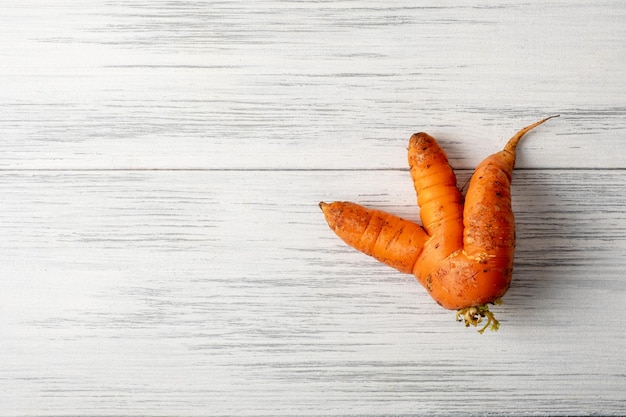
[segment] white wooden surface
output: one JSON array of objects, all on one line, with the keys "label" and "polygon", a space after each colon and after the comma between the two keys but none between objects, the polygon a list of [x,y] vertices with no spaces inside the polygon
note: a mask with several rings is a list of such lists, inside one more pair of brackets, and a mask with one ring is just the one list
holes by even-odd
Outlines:
[{"label": "white wooden surface", "polygon": [[[425,415],[626,415],[626,150],[626,34],[624,2],[551,1],[505,2],[419,1],[186,1],[4,0],[0,6],[0,415]],[[351,200],[415,219],[419,217],[406,165],[406,143],[411,134],[422,129],[439,138],[464,183],[477,161],[500,148],[515,130],[555,112],[563,115],[530,133],[520,149],[513,190],[518,239],[514,283],[496,312],[502,323],[500,332],[481,335],[453,321],[454,314],[437,306],[411,276],[399,274],[348,248],[329,231],[316,204],[321,200]]]}]

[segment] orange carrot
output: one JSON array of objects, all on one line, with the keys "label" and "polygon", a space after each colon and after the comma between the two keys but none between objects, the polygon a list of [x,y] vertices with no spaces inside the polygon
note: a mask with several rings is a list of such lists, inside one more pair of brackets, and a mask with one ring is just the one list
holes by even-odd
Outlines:
[{"label": "orange carrot", "polygon": [[369,209],[349,202],[319,203],[330,228],[349,245],[404,273],[413,273],[435,301],[445,308],[457,311],[457,318],[462,317],[467,325],[477,326],[486,316],[488,322],[478,332],[488,329],[497,330],[500,324],[489,310],[488,304],[498,304],[511,283],[515,242],[514,218],[510,190],[516,147],[525,133],[557,115],[546,118],[522,129],[510,139],[503,150],[488,157],[478,165],[472,177],[464,200],[456,184],[456,178],[444,152],[432,137],[424,133],[413,134],[409,142],[408,161],[418,200],[423,227],[415,223],[381,211]]},{"label": "orange carrot", "polygon": [[425,231],[417,224],[382,211],[369,209],[351,202],[336,202],[329,204],[321,202],[320,207],[324,213],[329,226],[349,245],[404,273],[412,273],[417,260],[428,237]]}]

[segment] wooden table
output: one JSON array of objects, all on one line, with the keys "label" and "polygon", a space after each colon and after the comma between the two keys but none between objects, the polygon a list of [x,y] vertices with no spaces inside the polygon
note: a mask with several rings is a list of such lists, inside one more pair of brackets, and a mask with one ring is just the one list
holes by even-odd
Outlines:
[{"label": "wooden table", "polygon": [[[0,415],[203,415],[207,416],[398,415],[626,415],[626,27],[625,2],[552,1],[504,2],[421,1],[66,1],[5,0],[0,8]],[[400,274],[345,246],[328,228],[317,205],[320,200],[349,200],[418,220],[418,208],[405,161],[409,135],[425,130],[439,139],[463,185],[480,159],[498,150],[517,129],[551,114],[562,114],[529,134],[520,147],[513,187],[518,236],[514,280],[502,306],[494,309],[502,324],[500,332],[480,334],[454,321],[454,313],[438,307],[412,276]]]}]

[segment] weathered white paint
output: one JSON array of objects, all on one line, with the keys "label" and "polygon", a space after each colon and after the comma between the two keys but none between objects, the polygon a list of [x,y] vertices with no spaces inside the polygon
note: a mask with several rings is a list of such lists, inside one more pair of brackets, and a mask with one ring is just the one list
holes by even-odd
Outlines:
[{"label": "weathered white paint", "polygon": [[541,128],[543,135],[529,140],[518,166],[620,168],[626,166],[626,154],[606,151],[621,148],[626,129],[624,101],[626,94],[623,66],[626,55],[625,6],[620,2],[572,2],[480,3],[470,6],[458,1],[415,4],[411,2],[243,2],[89,2],[26,2],[4,1],[0,20],[3,30],[0,69],[2,80],[1,120],[4,144],[0,160],[1,168],[308,168],[404,167],[404,156],[398,150],[415,130],[427,130],[449,145],[454,166],[470,168],[519,128],[545,116],[560,112],[564,118]]},{"label": "weathered white paint", "polygon": [[[626,132],[625,7],[621,2],[483,2],[469,6],[462,2],[341,1],[337,2],[93,1],[9,1],[0,5],[0,364],[0,415],[505,415],[626,414],[626,280],[626,156],[622,141]],[[352,200],[417,220],[418,212],[406,165],[406,142],[411,133],[422,129],[440,138],[463,184],[478,161],[499,148],[517,129],[554,112],[563,115],[532,132],[521,145],[513,191],[518,237],[514,283],[496,313],[502,324],[500,332],[481,335],[454,322],[454,314],[437,306],[411,276],[399,274],[346,247],[327,227],[316,204],[321,200]]]}]

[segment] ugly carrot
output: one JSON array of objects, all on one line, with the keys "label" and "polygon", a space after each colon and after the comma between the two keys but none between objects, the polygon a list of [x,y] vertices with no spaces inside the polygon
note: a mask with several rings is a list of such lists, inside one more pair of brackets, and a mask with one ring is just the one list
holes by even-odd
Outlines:
[{"label": "ugly carrot", "polygon": [[435,301],[446,309],[457,310],[457,316],[464,319],[466,326],[479,324],[486,316],[487,324],[480,329],[481,334],[487,327],[497,331],[499,324],[487,304],[497,304],[509,288],[512,276],[515,241],[514,217],[511,204],[511,183],[517,145],[525,133],[555,116],[551,116],[522,129],[509,140],[503,150],[488,157],[478,165],[471,179],[464,199],[457,187],[455,175],[444,152],[432,137],[424,133],[413,134],[409,142],[408,160],[411,175],[418,198],[422,226],[379,210],[372,210],[350,202],[319,203],[330,228],[349,245],[404,273],[413,273]]}]

